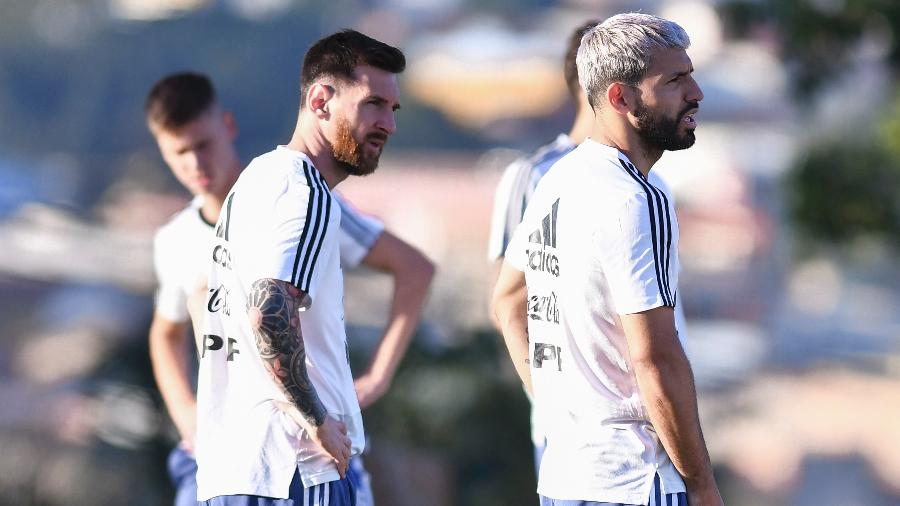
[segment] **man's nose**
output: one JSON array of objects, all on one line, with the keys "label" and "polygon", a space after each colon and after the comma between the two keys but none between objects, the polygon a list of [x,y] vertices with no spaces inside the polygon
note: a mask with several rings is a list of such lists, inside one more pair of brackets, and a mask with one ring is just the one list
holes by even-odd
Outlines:
[{"label": "man's nose", "polygon": [[704,96],[703,92],[696,80],[691,76],[691,86],[688,93],[687,100],[693,102],[699,102],[703,100]]},{"label": "man's nose", "polygon": [[380,129],[389,135],[392,135],[396,130],[396,119],[394,111],[390,111],[382,116],[382,117],[376,125],[376,127]]}]

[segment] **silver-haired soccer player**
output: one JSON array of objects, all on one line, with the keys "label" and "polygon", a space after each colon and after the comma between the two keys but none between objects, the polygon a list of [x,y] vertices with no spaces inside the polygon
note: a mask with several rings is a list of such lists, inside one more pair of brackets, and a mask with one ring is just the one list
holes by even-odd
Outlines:
[{"label": "silver-haired soccer player", "polygon": [[695,114],[704,95],[692,76],[693,66],[686,52],[690,39],[679,25],[655,16],[631,13],[613,16],[584,34],[577,56],[579,80],[595,113],[591,136],[553,166],[541,181],[509,245],[494,294],[495,311],[514,364],[541,413],[548,443],[541,463],[538,490],[543,505],[650,505],[685,504],[718,506],[722,504],[699,423],[692,372],[677,334],[674,309],[678,303],[678,227],[671,199],[648,179],[651,168],[666,150],[686,149],[694,144]]}]

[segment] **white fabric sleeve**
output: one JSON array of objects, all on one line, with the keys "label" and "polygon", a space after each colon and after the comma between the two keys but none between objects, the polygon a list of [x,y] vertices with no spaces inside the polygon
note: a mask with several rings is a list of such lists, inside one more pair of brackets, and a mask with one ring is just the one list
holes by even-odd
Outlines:
[{"label": "white fabric sleeve", "polygon": [[666,305],[675,306],[669,281],[669,265],[675,265],[668,256],[670,252],[666,247],[666,226],[672,226],[651,213],[652,209],[645,194],[634,194],[624,202],[616,218],[599,220],[594,235],[597,254],[606,277],[616,309],[619,314],[631,314]]},{"label": "white fabric sleeve", "polygon": [[[521,222],[513,231],[504,255],[505,262],[520,271],[524,272],[527,265],[529,252],[529,233],[536,227],[530,225],[531,221],[529,212],[533,206],[529,206]],[[540,247],[540,245],[535,246]]]},{"label": "white fabric sleeve", "polygon": [[340,240],[340,252],[342,265],[346,268],[357,267],[367,255],[377,240],[384,231],[384,224],[376,218],[362,214],[340,196],[334,196],[341,209]]},{"label": "white fabric sleeve", "polygon": [[177,263],[179,259],[174,247],[163,234],[157,233],[154,238],[153,252],[154,266],[158,284],[155,299],[155,312],[170,321],[182,323],[188,321],[189,317],[187,306],[187,295],[178,282]]},{"label": "white fabric sleeve", "polygon": [[488,260],[493,261],[503,257],[513,233],[521,217],[522,209],[522,181],[529,171],[530,166],[526,163],[525,159],[519,159],[510,164],[504,171],[495,191],[488,248]]},{"label": "white fabric sleeve", "polygon": [[[322,262],[321,249],[327,235],[337,233],[330,224],[333,198],[320,174],[313,168],[305,164],[303,173],[287,177],[280,192],[274,191],[272,235],[265,245],[259,250],[261,263],[255,266],[259,278],[272,278],[291,282],[311,298],[315,297],[321,271],[317,264]],[[267,198],[264,194],[258,198]]]}]

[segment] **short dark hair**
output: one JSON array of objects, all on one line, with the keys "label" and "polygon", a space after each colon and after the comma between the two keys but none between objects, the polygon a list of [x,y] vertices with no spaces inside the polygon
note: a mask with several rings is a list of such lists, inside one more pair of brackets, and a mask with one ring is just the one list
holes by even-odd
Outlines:
[{"label": "short dark hair", "polygon": [[323,76],[329,76],[345,82],[351,82],[355,80],[353,73],[357,66],[368,65],[395,74],[403,72],[406,65],[405,57],[401,50],[351,29],[344,29],[317,41],[307,52],[304,58],[301,74],[301,107],[310,86]]},{"label": "short dark hair", "polygon": [[149,125],[167,130],[177,129],[186,125],[208,110],[216,100],[216,92],[210,80],[206,75],[194,72],[183,72],[166,76],[156,83],[151,89],[145,101],[145,115]]},{"label": "short dark hair", "polygon": [[572,100],[577,104],[578,98],[583,92],[579,82],[576,60],[577,54],[583,37],[586,32],[601,22],[598,20],[591,20],[580,26],[570,35],[564,62],[564,74],[567,86]]}]

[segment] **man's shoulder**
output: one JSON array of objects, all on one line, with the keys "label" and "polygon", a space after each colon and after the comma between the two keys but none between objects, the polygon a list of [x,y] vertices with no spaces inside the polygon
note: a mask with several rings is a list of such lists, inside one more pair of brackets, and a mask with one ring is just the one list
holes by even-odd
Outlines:
[{"label": "man's shoulder", "polygon": [[529,158],[529,162],[535,166],[542,166],[547,164],[551,164],[576,148],[576,144],[565,134],[560,134],[555,140],[542,146],[535,150]]},{"label": "man's shoulder", "polygon": [[[589,145],[585,143],[574,150],[570,155],[565,157],[559,163],[583,169],[576,175],[592,180],[599,189],[628,195],[643,193],[647,182],[635,166],[623,155],[613,148],[602,146],[599,150],[596,143]],[[592,184],[586,187],[591,188]]]},{"label": "man's shoulder", "polygon": [[171,239],[176,240],[187,235],[196,233],[201,230],[205,224],[202,220],[200,214],[200,201],[196,198],[186,206],[172,215],[164,224],[157,229],[154,238],[156,243],[164,242]]},{"label": "man's shoulder", "polygon": [[612,156],[601,157],[590,150],[579,147],[561,158],[543,178],[535,193],[535,199],[538,195],[559,197],[577,202],[576,207],[592,216],[591,220],[612,219],[624,210],[647,206],[647,200],[645,187],[646,183],[643,179],[634,177],[620,159]]},{"label": "man's shoulder", "polygon": [[572,151],[577,146],[565,134],[561,134],[555,140],[540,147],[535,150],[530,154],[523,157],[517,161],[520,168],[532,173],[539,173],[543,175],[551,165]]},{"label": "man's shoulder", "polygon": [[275,149],[254,158],[243,172],[235,186],[263,186],[269,188],[282,185],[286,182],[305,187],[320,188],[330,193],[323,177],[306,154],[280,145]]}]

